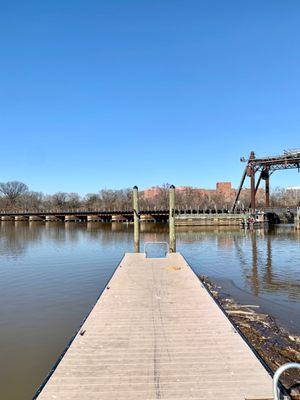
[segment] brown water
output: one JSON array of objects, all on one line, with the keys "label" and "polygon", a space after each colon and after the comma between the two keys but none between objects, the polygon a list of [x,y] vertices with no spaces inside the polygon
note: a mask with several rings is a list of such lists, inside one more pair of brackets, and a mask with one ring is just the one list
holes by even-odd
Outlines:
[{"label": "brown water", "polygon": [[[124,253],[132,250],[132,226],[119,224],[83,223],[19,223],[1,222],[0,230],[0,400],[30,400],[40,384],[92,307]],[[291,226],[282,226],[268,232],[260,230],[249,232],[239,230],[217,229],[185,230],[181,228],[178,232],[178,248],[197,273],[206,275],[222,284],[227,291],[243,301],[260,304],[265,309],[291,328],[300,331],[300,233],[295,232]],[[142,228],[142,241],[163,241],[167,239],[167,225],[145,224]]]}]

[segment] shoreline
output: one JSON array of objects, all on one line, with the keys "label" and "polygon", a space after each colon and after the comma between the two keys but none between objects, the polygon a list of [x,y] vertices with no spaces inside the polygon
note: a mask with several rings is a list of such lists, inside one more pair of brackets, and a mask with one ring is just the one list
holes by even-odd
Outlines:
[{"label": "shoreline", "polygon": [[[254,349],[262,360],[270,370],[274,373],[279,366],[288,362],[300,362],[300,335],[291,332],[287,327],[283,325],[272,314],[263,312],[266,308],[259,305],[243,301],[242,302],[234,296],[228,294],[224,286],[214,282],[205,276],[198,276],[201,281],[226,314],[235,327],[244,335],[248,342]],[[289,370],[281,376],[281,382],[293,400],[300,400],[300,395],[299,371]]]},{"label": "shoreline", "polygon": [[227,279],[210,276],[209,280],[219,287],[219,289],[223,297],[226,296],[232,297],[235,301],[241,304],[249,304],[256,305],[262,313],[270,315],[275,318],[278,323],[292,333],[296,335],[300,335],[300,328],[299,307],[298,303],[278,301],[265,298],[254,294],[236,285],[232,279]]}]

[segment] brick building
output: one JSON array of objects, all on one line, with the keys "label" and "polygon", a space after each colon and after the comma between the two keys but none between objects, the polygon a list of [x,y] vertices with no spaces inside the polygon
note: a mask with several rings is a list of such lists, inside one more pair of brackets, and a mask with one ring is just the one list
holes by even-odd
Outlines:
[{"label": "brick building", "polygon": [[[226,201],[230,201],[234,197],[236,193],[236,189],[233,189],[232,186],[231,182],[217,182],[216,184],[216,188],[214,189],[197,188],[193,188],[186,186],[182,186],[176,187],[176,191],[184,191],[192,189],[198,192],[199,193],[207,194],[208,195],[212,195],[220,193],[220,194],[224,195]],[[145,199],[149,199],[153,198],[160,193],[160,187],[156,186],[144,190],[144,197]]]},{"label": "brick building", "polygon": [[[198,188],[194,188],[186,186],[182,186],[176,187],[176,192],[192,191],[198,193],[196,194],[205,195],[209,198],[217,198],[219,197],[223,199],[224,203],[231,204],[236,196],[237,189],[233,188],[231,182],[217,182],[215,189]],[[144,197],[146,200],[150,200],[154,198],[161,193],[161,187],[155,186],[157,187],[152,187],[144,190]],[[249,198],[250,200],[250,189],[246,188],[242,190],[242,198],[244,198],[244,202],[247,203]],[[258,202],[264,200],[264,189],[258,189],[257,198]],[[248,205],[244,204],[245,207],[248,207]]]}]

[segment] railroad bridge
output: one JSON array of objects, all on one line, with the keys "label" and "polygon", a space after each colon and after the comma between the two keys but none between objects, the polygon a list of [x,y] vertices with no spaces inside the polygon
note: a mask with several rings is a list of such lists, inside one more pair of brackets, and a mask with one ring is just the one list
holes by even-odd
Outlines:
[{"label": "railroad bridge", "polygon": [[[65,210],[63,211],[46,211],[44,212],[40,211],[36,212],[32,211],[16,212],[0,212],[0,217],[2,221],[47,221],[45,222],[60,221],[69,222],[76,221],[91,222],[95,221],[106,222],[129,222],[133,221],[134,214],[133,210],[114,210],[110,211],[96,210]],[[168,217],[168,211],[164,210],[149,210],[145,211],[140,211],[139,213],[141,221],[150,222],[154,222],[156,221],[161,222],[166,221]]]},{"label": "railroad bridge", "polygon": [[[243,157],[241,159],[242,162],[246,162],[246,164],[242,177],[231,211],[234,212],[236,208],[247,175],[250,179],[251,201],[249,206],[252,210],[256,210],[256,194],[260,184],[261,180],[265,180],[265,202],[266,208],[270,208],[270,176],[277,170],[296,169],[300,170],[300,149],[295,149],[293,150],[285,150],[282,155],[276,156],[271,156],[256,158],[254,151],[251,152],[248,160]],[[256,174],[258,174],[258,178],[256,182]]]},{"label": "railroad bridge", "polygon": [[[9,212],[0,212],[0,220],[5,221],[40,221],[51,222],[55,221],[70,222],[76,221],[87,222],[92,222],[96,221],[103,222],[133,222],[134,218],[134,210],[113,210],[109,211],[97,210],[65,210],[63,211],[37,211]],[[143,210],[139,211],[139,217],[141,222],[167,222],[169,215],[169,209],[163,210]],[[196,216],[198,215],[227,214],[230,212],[225,209],[221,209],[217,210],[213,209],[177,209],[174,211],[176,216],[192,215]]]},{"label": "railroad bridge", "polygon": [[[96,210],[92,211],[88,210],[66,210],[64,211],[49,211],[45,212],[40,211],[6,212],[0,212],[0,221],[14,221],[19,222],[23,221],[36,222],[104,222],[114,222],[131,223],[134,219],[134,210],[114,210],[110,211]],[[177,221],[181,221],[185,219],[201,220],[203,221],[215,218],[228,220],[230,216],[238,219],[239,214],[244,214],[240,211],[236,211],[232,215],[228,209],[176,209],[174,211]],[[169,209],[164,210],[143,210],[139,211],[139,218],[141,222],[167,222],[169,218]],[[293,220],[293,216],[297,214],[297,208],[281,208],[277,207],[273,208],[269,207],[262,210],[269,216],[270,221],[279,221],[281,216],[287,215],[287,210]]]}]

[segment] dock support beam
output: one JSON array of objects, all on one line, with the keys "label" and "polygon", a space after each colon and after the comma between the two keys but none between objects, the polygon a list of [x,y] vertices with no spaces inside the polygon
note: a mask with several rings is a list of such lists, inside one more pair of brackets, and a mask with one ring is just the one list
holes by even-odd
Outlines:
[{"label": "dock support beam", "polygon": [[140,250],[140,220],[139,213],[138,194],[138,187],[134,185],[133,190],[133,203],[134,223],[134,252],[139,254]]},{"label": "dock support beam", "polygon": [[170,253],[176,252],[176,243],[175,222],[175,187],[171,184],[169,191],[169,249]]}]

